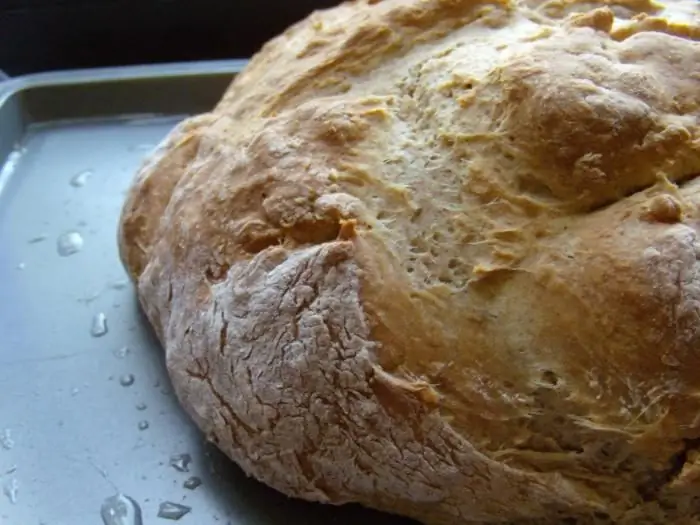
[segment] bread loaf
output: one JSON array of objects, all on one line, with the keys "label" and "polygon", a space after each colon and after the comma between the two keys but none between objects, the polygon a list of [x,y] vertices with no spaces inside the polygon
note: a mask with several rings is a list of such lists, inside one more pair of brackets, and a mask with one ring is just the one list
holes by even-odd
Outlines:
[{"label": "bread loaf", "polygon": [[700,107],[700,9],[697,1],[605,0],[363,0],[313,14],[264,46],[210,113],[183,121],[140,170],[124,205],[119,234],[121,256],[137,286],[138,297],[167,354],[167,366],[179,400],[204,433],[249,474],[289,496],[333,504],[356,502],[434,525],[481,524],[700,524]]}]

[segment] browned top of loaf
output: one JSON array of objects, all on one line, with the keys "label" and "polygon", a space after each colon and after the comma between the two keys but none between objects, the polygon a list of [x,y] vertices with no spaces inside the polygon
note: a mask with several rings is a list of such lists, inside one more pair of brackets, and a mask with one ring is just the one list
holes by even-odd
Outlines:
[{"label": "browned top of loaf", "polygon": [[[359,267],[362,306],[376,344],[372,360],[389,385],[375,394],[387,406],[402,398],[394,390],[409,391],[486,457],[517,470],[557,478],[593,509],[633,523],[638,511],[653,517],[700,491],[700,454],[693,448],[700,437],[700,243],[699,238],[700,174],[700,16],[696,0],[578,2],[574,0],[372,0],[353,2],[311,16],[264,46],[210,114],[190,119],[173,132],[159,154],[140,172],[123,211],[120,242],[124,262],[138,283],[143,304],[166,347],[178,292],[190,305],[207,303],[211,287],[226,280],[232,269],[255,262],[263,253],[280,259],[314,244],[340,247]],[[408,509],[420,519],[450,522],[417,509]],[[521,507],[509,518],[538,518]],[[483,492],[485,510],[498,494]]]}]

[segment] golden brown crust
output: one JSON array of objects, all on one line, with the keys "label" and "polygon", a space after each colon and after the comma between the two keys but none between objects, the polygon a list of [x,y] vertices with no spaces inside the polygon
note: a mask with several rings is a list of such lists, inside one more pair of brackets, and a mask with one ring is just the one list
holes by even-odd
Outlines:
[{"label": "golden brown crust", "polygon": [[185,122],[165,141],[161,154],[140,171],[126,203],[120,227],[121,258],[137,282],[140,300],[166,349],[168,367],[180,400],[207,435],[250,474],[291,496],[333,503],[353,501],[434,524],[483,523],[550,523],[691,524],[700,511],[700,211],[700,78],[699,9],[695,0],[582,2],[573,0],[386,0],[349,3],[314,15],[265,45],[211,113]]}]

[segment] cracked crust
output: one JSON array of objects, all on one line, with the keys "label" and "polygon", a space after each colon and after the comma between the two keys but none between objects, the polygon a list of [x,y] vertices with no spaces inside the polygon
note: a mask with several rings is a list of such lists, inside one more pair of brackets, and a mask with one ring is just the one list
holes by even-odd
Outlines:
[{"label": "cracked crust", "polygon": [[312,15],[266,45],[234,82],[215,109],[178,125],[139,173],[124,206],[119,233],[121,257],[136,283],[142,306],[166,350],[168,369],[181,403],[211,440],[251,475],[290,496],[334,504],[355,502],[434,524],[697,524],[700,513],[700,280],[700,73],[700,10],[695,0],[582,2],[574,0],[375,0],[349,3]]}]

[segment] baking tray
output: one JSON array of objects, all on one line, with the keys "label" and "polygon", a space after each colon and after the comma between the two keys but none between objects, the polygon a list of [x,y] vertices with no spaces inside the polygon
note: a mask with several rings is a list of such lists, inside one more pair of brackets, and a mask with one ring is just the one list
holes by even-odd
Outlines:
[{"label": "baking tray", "polygon": [[[199,525],[356,524],[398,525],[410,522],[355,506],[333,507],[292,500],[248,478],[212,446],[207,444],[176,402],[166,373],[162,351],[142,317],[133,291],[119,262],[116,244],[117,221],[124,195],[140,162],[181,118],[212,108],[243,61],[227,61],[38,74],[0,83],[0,521],[2,525],[77,525],[102,523],[103,502],[118,493],[127,495],[140,505],[141,519],[115,518],[109,525],[165,524],[158,516],[162,503],[169,502],[192,508],[179,522]],[[184,486],[191,477],[201,478],[202,484],[192,491]]]}]

